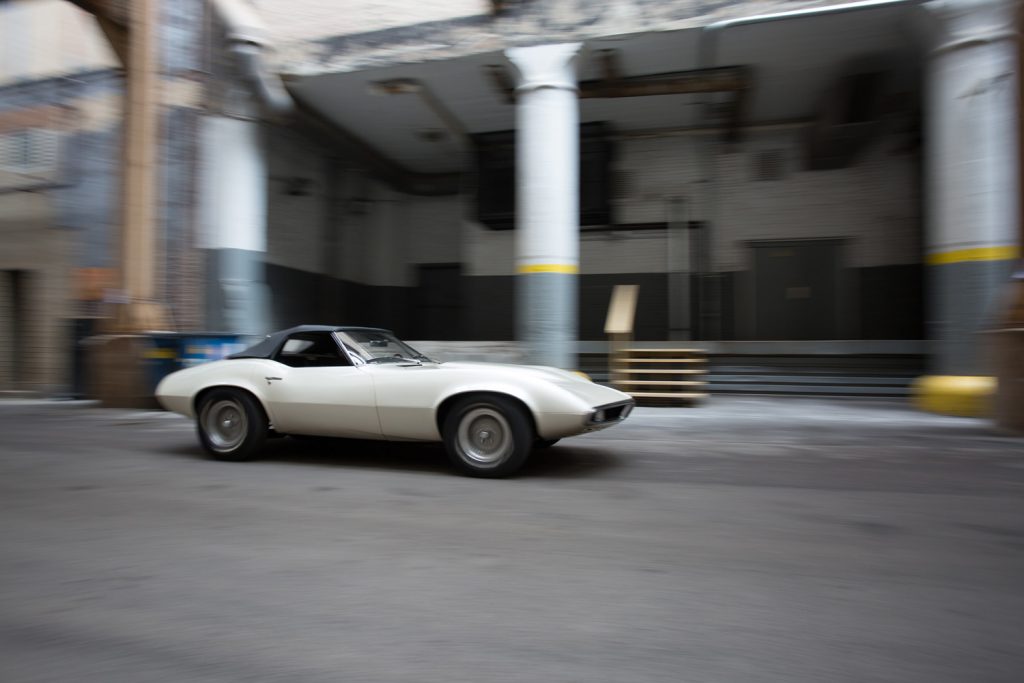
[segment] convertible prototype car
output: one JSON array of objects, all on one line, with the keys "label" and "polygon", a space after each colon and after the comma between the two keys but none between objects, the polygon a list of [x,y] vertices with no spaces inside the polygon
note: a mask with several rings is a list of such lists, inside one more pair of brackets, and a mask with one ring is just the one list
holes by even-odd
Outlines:
[{"label": "convertible prototype car", "polygon": [[468,362],[438,362],[424,356],[384,329],[305,325],[270,334],[255,346],[221,360],[174,372],[160,381],[155,394],[164,408],[196,419],[200,443],[215,459],[238,461],[253,458],[269,435],[316,436],[405,441],[443,441],[452,463],[467,475],[487,477],[507,476],[520,469],[533,449],[551,446],[559,439],[612,426],[627,418],[635,403],[629,395],[594,383],[574,372],[547,367]]}]

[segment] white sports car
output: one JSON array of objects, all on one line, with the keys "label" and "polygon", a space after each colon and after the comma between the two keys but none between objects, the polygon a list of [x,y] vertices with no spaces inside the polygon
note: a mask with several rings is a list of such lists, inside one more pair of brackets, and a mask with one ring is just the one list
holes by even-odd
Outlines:
[{"label": "white sports car", "polygon": [[269,435],[323,436],[404,441],[443,441],[450,458],[463,473],[494,478],[511,474],[521,467],[534,447],[550,447],[559,439],[612,426],[627,418],[635,403],[629,395],[592,382],[577,373],[548,367],[468,362],[437,362],[419,353],[386,330],[373,328],[304,325],[271,334],[253,347],[220,360],[174,372],[160,381],[155,394],[164,408],[196,419],[199,440],[214,458],[236,461],[252,458]]}]

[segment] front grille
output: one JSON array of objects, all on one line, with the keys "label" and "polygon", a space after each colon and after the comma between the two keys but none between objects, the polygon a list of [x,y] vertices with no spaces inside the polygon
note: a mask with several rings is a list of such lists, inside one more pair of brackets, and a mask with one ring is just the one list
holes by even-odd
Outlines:
[{"label": "front grille", "polygon": [[619,421],[626,418],[632,410],[635,404],[632,400],[624,402],[597,407],[592,414],[590,420],[591,424],[604,424]]}]

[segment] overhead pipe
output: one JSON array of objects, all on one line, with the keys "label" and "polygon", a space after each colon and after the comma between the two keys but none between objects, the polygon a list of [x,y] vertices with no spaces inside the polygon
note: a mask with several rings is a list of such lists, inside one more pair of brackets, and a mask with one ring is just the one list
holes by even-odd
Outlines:
[{"label": "overhead pipe", "polygon": [[242,77],[250,86],[257,99],[272,118],[286,118],[296,111],[294,100],[285,88],[280,76],[268,70],[266,63],[266,52],[269,46],[268,32],[264,23],[244,0],[211,0],[211,5],[224,26],[228,50],[236,57]]},{"label": "overhead pipe", "polygon": [[[286,86],[281,77],[267,70],[266,52],[269,47],[268,30],[251,6],[243,0],[211,0],[211,4],[224,27],[229,51],[237,58],[240,70],[266,112],[274,119],[292,119],[318,137],[325,138],[333,145],[342,150],[347,157],[365,166],[369,172],[402,193],[424,196],[456,195],[459,187],[458,174],[427,174],[413,172],[389,158],[359,138],[300,102]],[[449,128],[453,129],[452,116],[441,116],[436,101],[428,101],[430,93],[424,93],[413,84],[414,90],[419,92]],[[466,139],[464,130],[460,138]]]}]

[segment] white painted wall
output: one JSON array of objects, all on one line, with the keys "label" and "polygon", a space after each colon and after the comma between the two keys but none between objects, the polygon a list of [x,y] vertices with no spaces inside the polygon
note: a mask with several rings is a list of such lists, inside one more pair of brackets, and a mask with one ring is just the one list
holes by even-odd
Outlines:
[{"label": "white painted wall", "polygon": [[[748,132],[746,141],[734,152],[717,157],[719,188],[715,241],[717,267],[722,270],[748,269],[749,240],[848,237],[847,266],[862,267],[919,262],[920,223],[914,155],[896,152],[902,140],[891,136],[880,139],[849,168],[829,171],[804,171],[800,162],[799,129]],[[467,275],[506,276],[515,274],[515,231],[490,231],[474,221],[471,197],[413,197],[397,193],[355,171],[342,174],[338,182],[338,278],[374,285],[415,286],[416,264],[462,262]],[[618,223],[666,223],[672,200],[684,199],[684,216],[691,220],[705,220],[710,209],[702,155],[708,142],[705,134],[618,140],[612,198]],[[271,142],[269,261],[313,272],[322,272],[326,178],[322,152],[297,140],[283,139]],[[582,274],[666,273],[670,247],[665,230],[582,232],[580,248]],[[755,180],[755,154],[770,149],[783,150],[784,172],[781,181]],[[316,178],[310,197],[283,197],[275,178],[299,172]]]},{"label": "white painted wall", "polygon": [[[894,152],[902,141],[891,136],[879,140],[849,168],[826,171],[801,171],[797,130],[756,133],[739,153],[720,156],[718,162],[720,184],[716,263],[719,270],[736,270],[749,268],[749,240],[842,237],[850,238],[846,249],[847,266],[866,267],[920,262],[920,214],[914,155]],[[754,153],[763,149],[783,149],[785,158],[785,178],[777,181],[754,181]]]},{"label": "white painted wall", "polygon": [[267,210],[266,163],[259,125],[254,122],[217,116],[208,116],[203,119],[200,140],[201,159],[200,182],[202,188],[199,204],[200,223],[199,246],[206,249],[240,249],[254,251],[266,251],[267,246],[265,222]]},{"label": "white painted wall", "polygon": [[[862,267],[919,262],[920,222],[913,155],[893,152],[902,141],[892,136],[879,140],[849,168],[829,171],[804,171],[800,160],[799,129],[749,132],[746,141],[737,151],[717,157],[718,185],[715,244],[717,269],[724,270],[748,269],[749,240],[849,237],[848,265]],[[613,212],[619,224],[662,223],[668,221],[670,203],[675,199],[685,200],[683,212],[688,220],[706,220],[711,209],[708,184],[703,182],[707,169],[701,157],[708,142],[706,134],[623,140],[617,142],[613,187]],[[581,273],[666,272],[669,245],[664,231],[587,232],[581,236]],[[513,275],[514,233],[487,230],[475,223],[467,222],[464,233],[469,275]],[[780,181],[755,180],[755,156],[760,150],[782,149],[785,173]]]},{"label": "white painted wall", "polygon": [[93,17],[66,0],[11,0],[0,3],[0,85],[25,80],[31,80],[66,75],[76,72],[119,66],[117,59]]},{"label": "white painted wall", "polygon": [[266,189],[266,164],[259,125],[253,122],[217,116],[208,116],[203,119],[200,137],[201,162],[200,177],[201,190],[199,206],[200,221],[199,246],[206,249],[240,249],[254,251],[266,251],[265,228],[267,200]]},{"label": "white painted wall", "polygon": [[[343,159],[330,187],[327,154],[300,135],[280,128],[269,130],[269,155],[267,261],[276,265],[323,274],[358,283],[387,286],[415,286],[416,264],[462,262],[461,225],[464,203],[460,197],[417,197],[401,194],[370,178],[361,169],[344,167]],[[288,187],[295,178],[309,179],[308,193],[302,196],[288,195]],[[334,202],[333,215],[337,224],[332,231],[327,224],[331,196]],[[326,272],[333,261],[335,272]],[[328,252],[335,249],[333,260]]]},{"label": "white painted wall", "polygon": [[[274,264],[311,272],[321,273],[327,260],[323,252],[327,196],[333,192],[327,181],[327,161],[321,150],[315,148],[304,137],[282,128],[266,129],[268,156],[268,172],[267,261]],[[308,179],[307,194],[299,196],[287,193],[293,179]]]},{"label": "white painted wall", "polygon": [[418,197],[401,194],[351,172],[341,182],[342,202],[338,270],[335,277],[366,284],[386,286],[414,286],[416,282],[416,264],[462,262],[461,217],[464,210],[462,197]]}]

